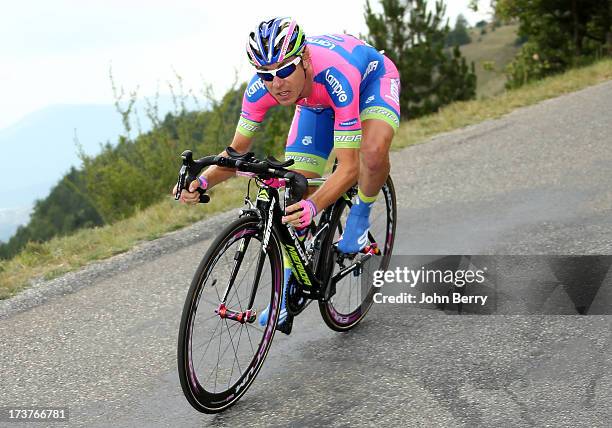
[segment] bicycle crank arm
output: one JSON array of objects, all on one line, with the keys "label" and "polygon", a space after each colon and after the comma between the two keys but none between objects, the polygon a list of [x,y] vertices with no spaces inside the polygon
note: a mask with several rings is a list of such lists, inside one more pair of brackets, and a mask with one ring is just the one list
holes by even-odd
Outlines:
[{"label": "bicycle crank arm", "polygon": [[231,319],[239,322],[243,324],[247,322],[252,324],[256,319],[256,312],[250,309],[242,312],[238,312],[227,309],[224,303],[221,303],[215,311],[222,319]]},{"label": "bicycle crank arm", "polygon": [[365,253],[364,257],[347,267],[342,270],[332,277],[332,281],[334,285],[339,281],[351,273],[357,271],[354,276],[358,276],[361,272],[361,268],[363,264],[369,260],[372,256],[381,254],[380,249],[378,248],[376,243],[368,246],[361,250],[361,253]]}]

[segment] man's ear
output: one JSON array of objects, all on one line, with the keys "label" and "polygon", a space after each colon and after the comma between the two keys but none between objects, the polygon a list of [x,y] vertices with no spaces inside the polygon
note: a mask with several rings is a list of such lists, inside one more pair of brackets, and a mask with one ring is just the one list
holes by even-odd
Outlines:
[{"label": "man's ear", "polygon": [[304,50],[304,52],[302,56],[302,60],[304,68],[307,69],[310,67],[310,55],[307,47],[305,47]]}]

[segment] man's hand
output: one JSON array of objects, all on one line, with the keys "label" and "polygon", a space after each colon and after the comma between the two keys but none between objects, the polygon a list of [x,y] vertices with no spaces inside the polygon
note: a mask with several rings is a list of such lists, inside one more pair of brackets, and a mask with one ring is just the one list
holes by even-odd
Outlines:
[{"label": "man's hand", "polygon": [[290,224],[296,228],[300,229],[308,226],[317,214],[317,209],[313,202],[309,199],[305,200],[302,200],[295,204],[291,205],[285,209],[286,216],[282,217],[282,222]]},{"label": "man's hand", "polygon": [[[189,186],[189,190],[183,190],[180,197],[179,201],[186,204],[193,205],[199,203],[199,199],[200,195],[196,190],[200,187],[200,182],[196,179],[191,182]],[[175,185],[172,192],[172,195],[175,196],[177,192],[177,185]]]}]

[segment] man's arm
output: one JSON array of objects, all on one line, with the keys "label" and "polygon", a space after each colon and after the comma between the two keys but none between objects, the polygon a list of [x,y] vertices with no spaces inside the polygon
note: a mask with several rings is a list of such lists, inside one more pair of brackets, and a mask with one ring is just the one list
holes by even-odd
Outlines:
[{"label": "man's arm", "polygon": [[[208,189],[215,185],[228,179],[235,175],[235,169],[221,167],[214,165],[205,170],[201,175],[205,178],[208,183]],[[236,131],[232,142],[229,146],[240,153],[245,153],[250,149],[253,137],[248,137]],[[228,155],[225,150],[218,155],[227,157]]]},{"label": "man's arm", "polygon": [[346,191],[357,182],[359,175],[359,149],[336,149],[335,153],[338,163],[336,170],[331,174],[327,180],[310,198],[317,208],[317,212],[319,212],[332,204]]},{"label": "man's arm", "polygon": [[[315,206],[316,212],[319,212],[332,204],[345,192],[353,185],[357,182],[359,175],[359,150],[354,148],[338,148],[336,151],[336,157],[338,161],[338,165],[336,169],[322,186],[309,198]],[[286,208],[287,215],[283,218],[283,223],[290,223],[296,227],[303,226],[300,222],[301,218],[304,214],[301,210],[302,208],[301,201]]]},{"label": "man's arm", "polygon": [[[207,189],[228,179],[235,175],[235,169],[219,167],[220,166],[213,165],[201,174],[206,180],[208,184]],[[189,189],[181,192],[180,201],[189,204],[197,204],[199,201],[199,193],[195,191],[200,185],[199,180],[195,180],[189,184]],[[252,137],[248,137],[238,132],[236,132],[233,140],[230,146],[237,151],[241,153],[247,152],[250,148],[252,141]],[[225,150],[218,155],[227,157],[228,156]],[[173,195],[177,193],[176,185],[173,190]]]}]

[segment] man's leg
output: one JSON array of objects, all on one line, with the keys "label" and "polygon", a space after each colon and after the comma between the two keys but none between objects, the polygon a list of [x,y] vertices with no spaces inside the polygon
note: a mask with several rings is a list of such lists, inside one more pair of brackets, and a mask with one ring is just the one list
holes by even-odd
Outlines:
[{"label": "man's leg", "polygon": [[384,184],[390,172],[389,152],[394,133],[393,129],[387,122],[380,120],[373,119],[362,122],[362,141],[360,151],[360,165],[359,188],[360,192],[368,198],[375,198]]},{"label": "man's leg", "polygon": [[339,251],[346,253],[355,253],[360,251],[368,242],[369,219],[371,208],[390,171],[389,150],[394,134],[394,128],[384,120],[370,119],[362,122],[362,139],[360,151],[360,172],[358,186],[358,195],[347,220],[346,231],[339,244]]}]

